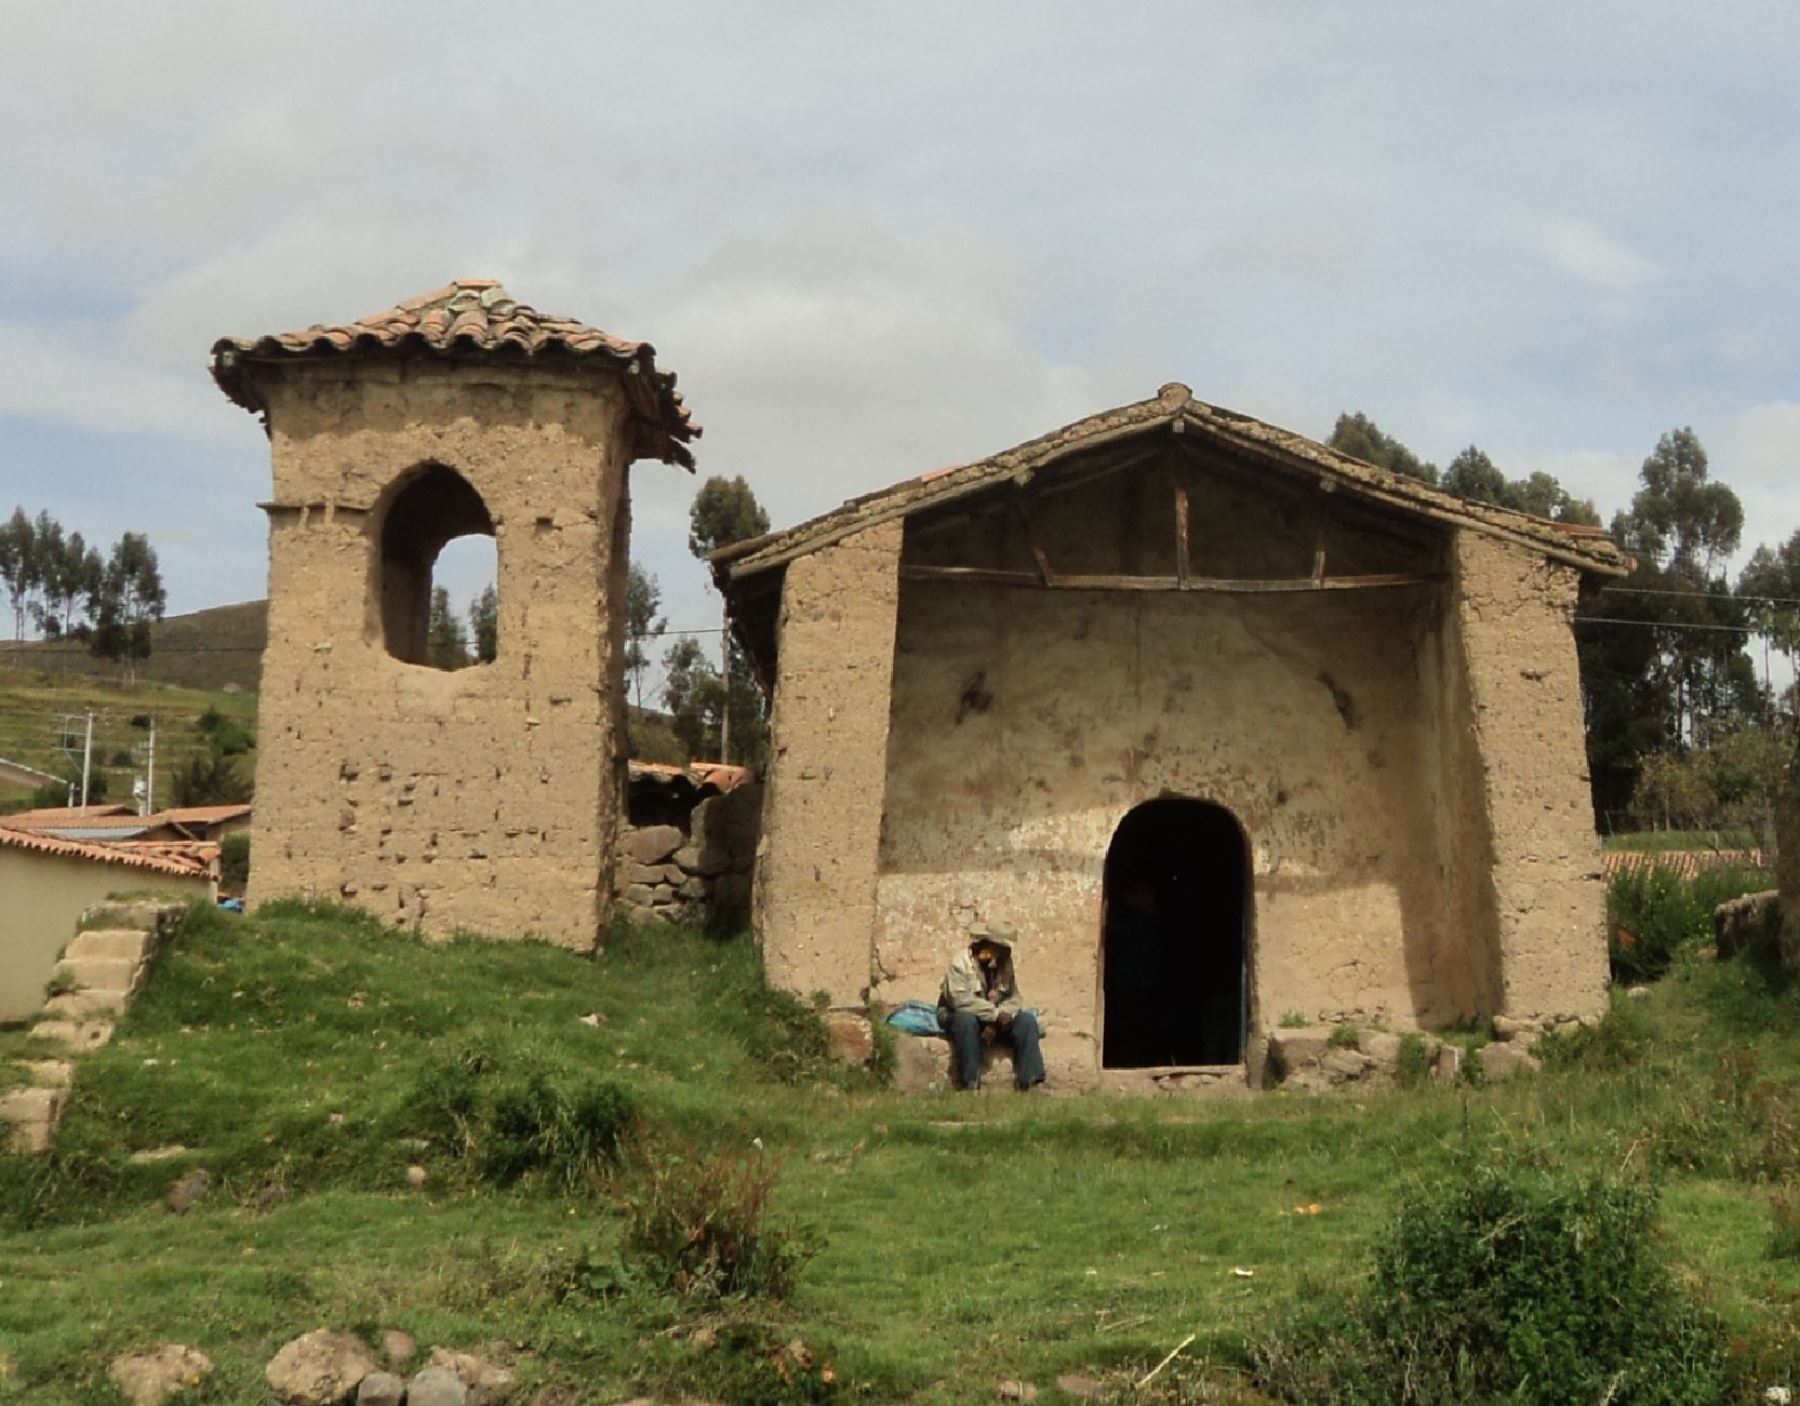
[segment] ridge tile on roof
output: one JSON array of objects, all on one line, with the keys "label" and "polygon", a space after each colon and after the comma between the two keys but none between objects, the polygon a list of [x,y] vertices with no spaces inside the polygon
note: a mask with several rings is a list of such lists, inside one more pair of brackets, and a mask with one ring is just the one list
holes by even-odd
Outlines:
[{"label": "ridge tile on roof", "polygon": [[543,313],[512,298],[497,280],[465,278],[345,324],[317,324],[295,331],[248,338],[220,338],[211,350],[211,376],[230,400],[258,414],[265,409],[245,369],[245,362],[333,357],[346,354],[431,356],[466,359],[511,358],[598,361],[643,378],[649,396],[640,396],[639,413],[666,435],[666,457],[691,469],[692,456],[683,446],[703,433],[675,388],[676,375],[656,368],[654,347],[650,343],[626,339],[570,318]]}]

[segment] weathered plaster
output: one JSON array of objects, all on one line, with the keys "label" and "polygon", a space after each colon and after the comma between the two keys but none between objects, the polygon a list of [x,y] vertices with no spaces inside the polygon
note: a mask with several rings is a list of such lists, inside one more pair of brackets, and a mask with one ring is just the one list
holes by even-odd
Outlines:
[{"label": "weathered plaster", "polygon": [[754,914],[768,977],[776,985],[806,994],[823,990],[833,1006],[860,1006],[867,1001],[883,796],[902,524],[896,521],[867,530],[794,562],[786,572],[779,617],[780,678],[772,713],[773,746],[766,781],[762,834],[755,877]]},{"label": "weathered plaster", "polygon": [[[269,407],[275,485],[270,514],[269,640],[264,662],[257,809],[258,849],[250,900],[297,894],[347,901],[434,936],[466,929],[500,936],[535,935],[578,949],[592,948],[608,917],[611,849],[623,768],[619,663],[627,523],[628,410],[616,375],[487,364],[341,361],[294,362],[258,371]],[[392,657],[383,640],[380,546],[384,506],[412,472],[432,463],[452,469],[478,491],[495,525],[500,610],[498,659],[450,674]]]},{"label": "weathered plaster", "polygon": [[1578,660],[1571,624],[1579,590],[1578,572],[1523,549],[1463,530],[1453,542],[1458,623],[1469,688],[1469,720],[1481,766],[1481,792],[1490,857],[1499,989],[1497,1012],[1527,1022],[1561,1015],[1590,1018],[1604,1012],[1608,977],[1604,939],[1605,890],[1586,765]]}]

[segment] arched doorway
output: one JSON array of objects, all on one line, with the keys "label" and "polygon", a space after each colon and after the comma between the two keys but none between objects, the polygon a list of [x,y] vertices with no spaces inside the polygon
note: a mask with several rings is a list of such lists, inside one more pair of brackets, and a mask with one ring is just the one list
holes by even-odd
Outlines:
[{"label": "arched doorway", "polygon": [[1242,1061],[1248,1017],[1247,941],[1250,879],[1245,835],[1233,814],[1215,803],[1165,797],[1138,805],[1123,818],[1114,834],[1105,862],[1102,949],[1102,1066],[1115,1069],[1234,1064]]}]

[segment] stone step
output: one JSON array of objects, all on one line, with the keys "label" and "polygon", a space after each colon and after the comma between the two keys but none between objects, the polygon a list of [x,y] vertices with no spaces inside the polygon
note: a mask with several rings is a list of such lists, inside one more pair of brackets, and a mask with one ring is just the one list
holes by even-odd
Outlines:
[{"label": "stone step", "polygon": [[121,991],[81,990],[57,995],[45,1003],[42,1013],[53,1018],[84,1019],[98,1015],[115,1015],[123,1012],[128,1000],[128,993]]},{"label": "stone step", "polygon": [[64,959],[109,958],[128,958],[135,962],[145,957],[149,944],[149,934],[142,930],[119,928],[89,930],[77,934],[66,950]]},{"label": "stone step", "polygon": [[129,957],[65,956],[54,969],[51,980],[65,990],[131,993],[135,988],[143,964]]},{"label": "stone step", "polygon": [[21,1061],[32,1084],[39,1087],[66,1089],[72,1080],[74,1069],[72,1062],[61,1060]]},{"label": "stone step", "polygon": [[0,1124],[9,1125],[9,1144],[11,1152],[30,1155],[48,1151],[55,1122],[60,1113],[64,1094],[58,1089],[33,1087],[15,1090],[0,1096]]},{"label": "stone step", "polygon": [[99,1048],[109,1042],[114,1030],[113,1022],[105,1020],[41,1019],[30,1032],[38,1038],[59,1045],[73,1053],[85,1053]]}]

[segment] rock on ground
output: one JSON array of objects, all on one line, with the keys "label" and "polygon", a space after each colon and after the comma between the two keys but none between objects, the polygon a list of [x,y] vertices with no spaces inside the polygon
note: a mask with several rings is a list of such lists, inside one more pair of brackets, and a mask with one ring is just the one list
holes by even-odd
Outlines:
[{"label": "rock on ground", "polygon": [[490,1406],[508,1399],[516,1385],[512,1372],[474,1354],[435,1346],[430,1353],[430,1366],[447,1370],[456,1376],[466,1390],[467,1406]]},{"label": "rock on ground", "polygon": [[264,1375],[270,1387],[291,1406],[333,1406],[348,1401],[366,1376],[380,1368],[369,1348],[352,1335],[319,1328],[285,1344],[267,1366]]},{"label": "rock on ground", "polygon": [[113,1359],[108,1368],[108,1375],[130,1406],[158,1406],[179,1391],[198,1387],[212,1370],[212,1360],[200,1350],[178,1343],[166,1343],[147,1351],[123,1354]]},{"label": "rock on ground", "polygon": [[407,1406],[469,1406],[471,1398],[468,1389],[456,1373],[445,1366],[431,1365],[423,1369],[411,1379],[407,1393]]},{"label": "rock on ground", "polygon": [[356,1406],[402,1406],[406,1399],[407,1391],[404,1379],[390,1372],[376,1371],[363,1378],[355,1396]]}]

